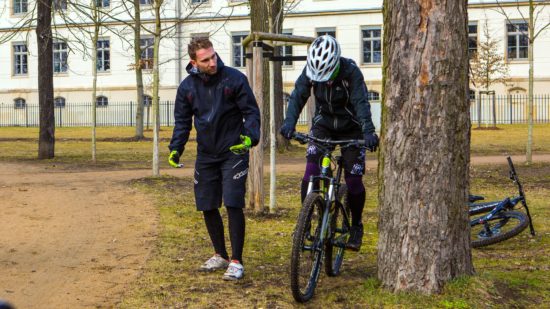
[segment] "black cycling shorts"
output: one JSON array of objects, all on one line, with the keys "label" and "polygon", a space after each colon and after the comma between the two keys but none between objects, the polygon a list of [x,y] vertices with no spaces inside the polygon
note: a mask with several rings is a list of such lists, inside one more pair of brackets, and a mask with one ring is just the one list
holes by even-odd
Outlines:
[{"label": "black cycling shorts", "polygon": [[202,211],[214,210],[220,208],[222,203],[222,197],[225,207],[244,208],[245,204],[246,182],[249,165],[249,154],[237,155],[230,153],[221,157],[214,157],[204,156],[199,154],[195,163],[194,184],[195,197],[197,210]]},{"label": "black cycling shorts", "polygon": [[[346,147],[342,152],[344,170],[351,175],[364,175],[365,171],[365,157],[366,151],[364,148],[350,147]],[[334,140],[357,139],[363,139],[364,137],[362,131],[340,133],[336,133],[322,127],[315,126],[311,128],[310,134],[318,138],[324,139],[329,138]],[[312,143],[309,143],[307,149],[306,158],[308,163],[314,163],[320,166],[323,154],[321,150]]]}]

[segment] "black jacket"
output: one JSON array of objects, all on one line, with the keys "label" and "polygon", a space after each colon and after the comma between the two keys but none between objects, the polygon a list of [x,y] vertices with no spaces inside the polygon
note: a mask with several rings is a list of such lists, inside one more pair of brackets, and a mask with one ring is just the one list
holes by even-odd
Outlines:
[{"label": "black jacket", "polygon": [[216,156],[228,152],[230,146],[241,143],[240,134],[251,137],[253,147],[259,142],[260,134],[260,112],[253,93],[248,83],[246,76],[236,69],[225,67],[218,55],[217,68],[217,73],[211,76],[197,72],[189,63],[186,69],[189,74],[178,87],[174,110],[175,124],[172,138],[169,147],[170,151],[177,150],[181,155],[188,140],[191,128],[192,118],[194,118],[194,125],[197,132],[197,152]]},{"label": "black jacket", "polygon": [[337,133],[350,133],[354,132],[375,133],[375,128],[372,122],[370,107],[367,96],[367,88],[365,84],[363,75],[353,60],[341,57],[339,73],[335,80],[331,82],[324,82],[320,83],[311,81],[306,75],[305,68],[295,83],[295,88],[290,97],[286,114],[285,123],[295,126],[300,114],[310,95],[311,91],[311,87],[313,87],[316,107],[312,125],[321,127]]}]

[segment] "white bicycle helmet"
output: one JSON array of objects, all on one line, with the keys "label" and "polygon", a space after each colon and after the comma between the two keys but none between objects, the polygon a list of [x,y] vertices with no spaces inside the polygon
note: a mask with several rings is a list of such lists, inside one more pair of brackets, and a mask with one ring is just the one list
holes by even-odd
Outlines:
[{"label": "white bicycle helmet", "polygon": [[307,58],[306,75],[312,80],[318,82],[323,82],[328,81],[338,66],[341,52],[338,42],[330,35],[324,35],[315,39],[310,46],[308,51]]}]

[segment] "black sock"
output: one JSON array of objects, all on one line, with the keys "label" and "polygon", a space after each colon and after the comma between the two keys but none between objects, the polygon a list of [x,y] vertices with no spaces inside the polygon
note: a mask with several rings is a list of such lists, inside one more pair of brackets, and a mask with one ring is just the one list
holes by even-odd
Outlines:
[{"label": "black sock", "polygon": [[242,255],[244,243],[245,235],[245,220],[244,213],[242,208],[226,207],[228,215],[230,238],[232,249],[232,260],[237,260],[243,265]]},{"label": "black sock", "polygon": [[203,213],[206,226],[213,245],[216,253],[220,255],[223,258],[227,260],[229,259],[227,251],[225,246],[224,231],[223,222],[219,210],[215,208],[215,210],[204,211]]},{"label": "black sock", "polygon": [[351,222],[353,226],[356,226],[361,225],[362,221],[362,214],[364,206],[366,193],[363,190],[361,193],[357,194],[351,194],[348,190],[348,205],[351,211],[351,218],[352,216]]}]

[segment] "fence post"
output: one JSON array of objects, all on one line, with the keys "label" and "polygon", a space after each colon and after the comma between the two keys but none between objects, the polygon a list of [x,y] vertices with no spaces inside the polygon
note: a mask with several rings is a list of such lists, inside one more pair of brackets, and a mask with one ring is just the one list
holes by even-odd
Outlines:
[{"label": "fence post", "polygon": [[25,119],[26,127],[30,126],[28,124],[28,104],[25,104]]},{"label": "fence post", "polygon": [[496,129],[497,123],[497,108],[495,99],[495,95],[493,92],[493,125]]},{"label": "fence post", "polygon": [[130,127],[134,126],[133,125],[133,101],[130,101]]},{"label": "fence post", "polygon": [[62,112],[60,107],[58,107],[59,113],[59,127],[63,127],[62,120]]},{"label": "fence post", "polygon": [[508,99],[508,104],[510,107],[510,124],[513,124],[514,122],[514,107],[512,105],[512,96],[513,95],[509,94],[506,96]]},{"label": "fence post", "polygon": [[477,96],[478,104],[478,128],[482,127],[481,126],[481,100],[480,95],[481,97],[481,92],[478,92],[478,98]]},{"label": "fence post", "polygon": [[169,126],[169,121],[170,117],[169,112],[169,101],[165,101],[165,105],[164,103],[166,110],[166,126]]},{"label": "fence post", "polygon": [[151,104],[148,104],[147,107],[147,115],[146,130],[149,130],[149,121],[150,121],[149,117],[150,113],[150,108]]}]

